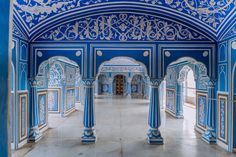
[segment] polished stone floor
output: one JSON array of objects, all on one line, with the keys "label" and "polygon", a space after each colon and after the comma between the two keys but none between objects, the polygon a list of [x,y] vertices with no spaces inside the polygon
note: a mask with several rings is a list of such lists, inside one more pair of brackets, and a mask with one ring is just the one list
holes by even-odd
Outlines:
[{"label": "polished stone floor", "polygon": [[67,118],[60,118],[56,116],[49,116],[49,123],[50,129],[45,134],[43,138],[36,144],[29,144],[23,148],[14,152],[13,153],[13,157],[211,157],[219,157],[236,156],[235,154],[230,154],[216,145],[208,145],[201,140],[199,134],[194,131],[195,109],[184,106],[184,119],[175,119],[173,118],[162,110],[162,125],[160,129],[164,140],[164,145],[149,145],[146,141],[145,137],[148,129],[147,121],[148,113],[148,100],[121,98],[117,97],[112,99],[110,98],[101,97],[95,100],[96,106],[96,127],[98,140],[97,140],[96,144],[88,145],[83,145],[80,141],[83,129],[82,119],[84,114],[80,111],[75,112]]}]

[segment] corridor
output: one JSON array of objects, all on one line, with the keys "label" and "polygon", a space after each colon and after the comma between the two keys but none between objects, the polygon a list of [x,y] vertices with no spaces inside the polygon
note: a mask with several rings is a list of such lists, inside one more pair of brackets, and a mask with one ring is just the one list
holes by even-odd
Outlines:
[{"label": "corridor", "polygon": [[82,145],[80,138],[83,132],[83,113],[80,111],[75,112],[67,118],[51,117],[49,119],[49,126],[50,128],[39,142],[35,144],[28,144],[22,148],[14,152],[13,153],[13,157],[89,157],[173,157],[219,157],[236,156],[228,153],[217,145],[209,145],[201,140],[200,136],[194,130],[195,109],[184,106],[184,119],[174,119],[163,110],[161,112],[162,119],[161,132],[164,139],[164,145],[149,145],[145,139],[148,128],[147,120],[148,112],[148,101],[141,99],[133,99],[118,97],[112,98],[100,97],[95,99],[96,117],[96,131],[98,139],[96,143],[91,145]]}]

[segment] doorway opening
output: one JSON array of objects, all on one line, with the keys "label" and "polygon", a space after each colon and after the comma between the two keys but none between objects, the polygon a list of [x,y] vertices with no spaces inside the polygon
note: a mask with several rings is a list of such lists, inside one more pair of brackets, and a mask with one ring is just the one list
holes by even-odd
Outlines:
[{"label": "doorway opening", "polygon": [[124,92],[126,81],[126,79],[124,75],[116,75],[114,78],[115,93],[115,95],[124,95],[125,92]]},{"label": "doorway opening", "polygon": [[166,82],[166,104],[165,111],[174,117],[179,119],[184,118],[184,122],[185,126],[192,130],[196,130],[202,134],[206,129],[206,118],[208,98],[208,86],[209,78],[207,74],[207,70],[206,66],[202,63],[198,62],[192,58],[184,57],[172,63],[167,67]]}]

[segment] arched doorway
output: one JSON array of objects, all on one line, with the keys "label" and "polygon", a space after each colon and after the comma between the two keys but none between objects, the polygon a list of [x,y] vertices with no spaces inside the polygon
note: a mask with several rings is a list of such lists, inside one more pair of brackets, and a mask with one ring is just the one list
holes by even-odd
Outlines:
[{"label": "arched doorway", "polygon": [[206,66],[202,63],[198,62],[192,58],[184,57],[170,64],[167,69],[166,80],[166,112],[177,118],[184,118],[192,124],[190,126],[192,130],[196,130],[201,133],[207,130],[206,125],[208,98],[208,86],[209,78],[207,74],[207,70]]},{"label": "arched doorway", "polygon": [[77,102],[79,101],[77,97],[80,97],[79,93],[80,80],[79,82],[80,76],[80,72],[78,64],[71,60],[65,57],[60,56],[56,56],[48,59],[40,64],[37,76],[36,78],[38,83],[37,86],[37,98],[39,109],[39,130],[45,131],[48,127],[52,128],[56,127],[57,123],[55,122],[59,120],[58,118],[69,116],[73,112],[80,107],[76,107]]},{"label": "arched doorway", "polygon": [[117,95],[124,95],[125,93],[126,79],[127,78],[123,75],[116,75],[114,78],[114,88],[115,86],[114,90],[114,94]]}]

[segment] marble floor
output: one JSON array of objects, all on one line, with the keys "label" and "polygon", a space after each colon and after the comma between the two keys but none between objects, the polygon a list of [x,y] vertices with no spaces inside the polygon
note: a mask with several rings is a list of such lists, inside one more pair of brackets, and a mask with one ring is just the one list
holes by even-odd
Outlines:
[{"label": "marble floor", "polygon": [[148,128],[147,122],[148,112],[148,100],[121,98],[110,98],[100,97],[95,100],[96,106],[96,128],[98,140],[97,140],[96,144],[88,145],[83,145],[80,140],[83,130],[83,122],[82,124],[83,113],[80,111],[75,112],[67,118],[60,118],[56,116],[51,116],[49,123],[49,130],[45,132],[43,137],[37,144],[29,144],[18,150],[13,152],[13,157],[173,157],[221,157],[236,156],[235,154],[228,153],[217,145],[209,145],[202,141],[198,133],[194,132],[195,109],[184,106],[184,119],[175,119],[173,118],[162,110],[161,112],[162,120],[161,132],[164,139],[164,145],[149,145],[146,141],[146,135]]}]

